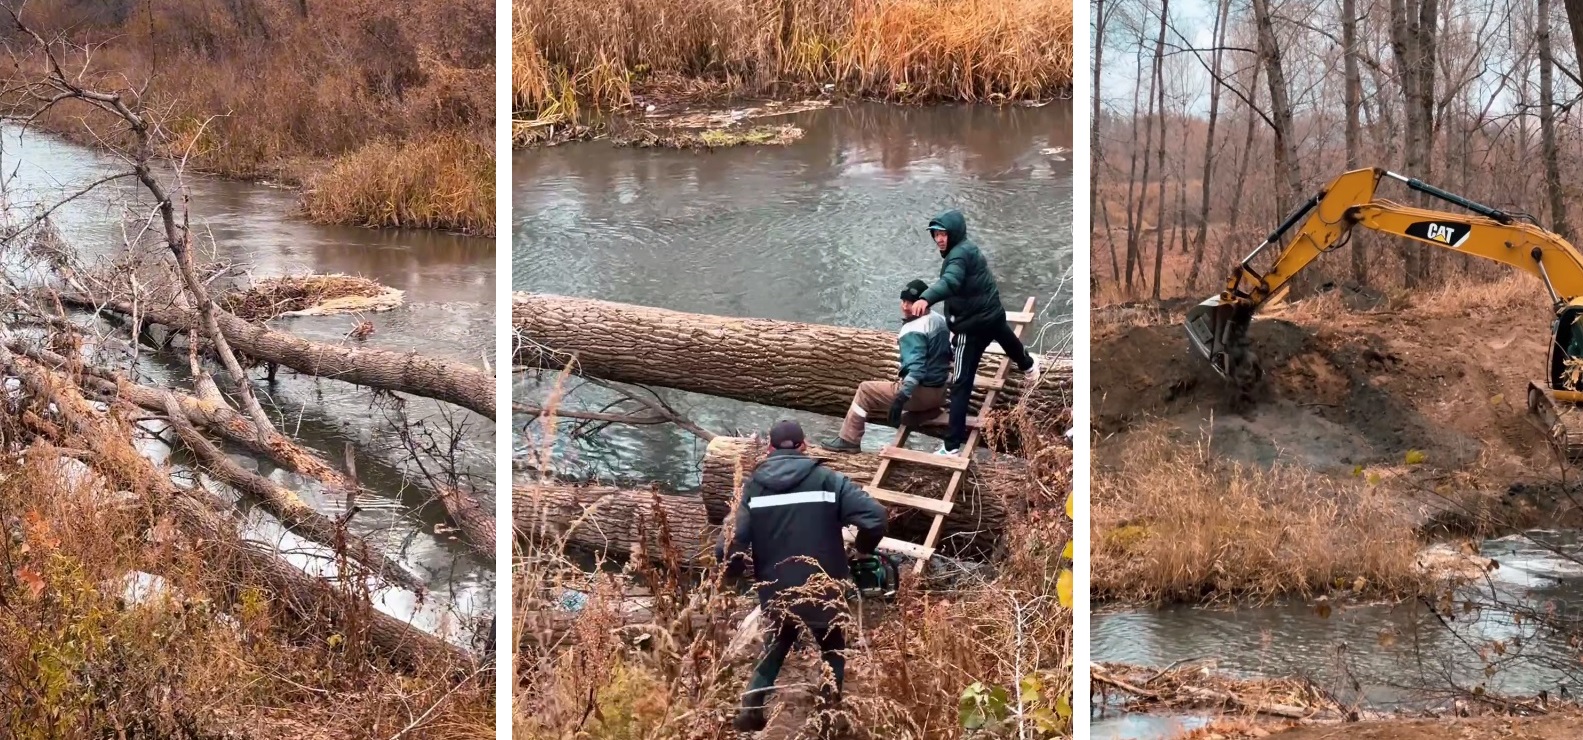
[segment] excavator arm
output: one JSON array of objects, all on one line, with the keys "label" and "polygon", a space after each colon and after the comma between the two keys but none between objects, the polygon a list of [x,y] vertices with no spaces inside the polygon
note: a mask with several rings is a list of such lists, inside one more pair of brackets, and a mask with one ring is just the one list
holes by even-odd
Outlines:
[{"label": "excavator arm", "polygon": [[[1191,343],[1225,377],[1245,389],[1263,376],[1246,338],[1247,326],[1259,308],[1291,286],[1290,282],[1320,256],[1342,245],[1355,227],[1400,236],[1423,244],[1507,264],[1541,278],[1559,312],[1568,305],[1583,309],[1583,256],[1561,237],[1503,211],[1480,204],[1407,177],[1379,169],[1361,169],[1342,174],[1298,208],[1232,271],[1222,292],[1190,310],[1186,324]],[[1470,211],[1464,214],[1405,206],[1375,197],[1376,187],[1386,178],[1397,180],[1414,190]],[[1253,263],[1265,251],[1280,244],[1292,228],[1298,228],[1268,270],[1260,273]]]}]

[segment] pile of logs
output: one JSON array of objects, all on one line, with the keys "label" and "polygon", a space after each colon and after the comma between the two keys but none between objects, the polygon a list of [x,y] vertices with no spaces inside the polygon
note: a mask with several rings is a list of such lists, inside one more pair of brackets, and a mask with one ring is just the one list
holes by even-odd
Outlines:
[{"label": "pile of logs", "polygon": [[[836,416],[845,414],[860,381],[895,377],[898,367],[894,333],[793,322],[701,315],[594,300],[534,294],[514,296],[515,361],[520,368],[574,372],[607,381],[651,385]],[[544,475],[513,490],[513,523],[520,537],[623,558],[654,551],[654,521],[664,518],[673,543],[691,563],[712,552],[741,480],[750,475],[764,449],[748,438],[715,437],[708,444],[698,489],[684,492],[561,481]],[[941,551],[948,556],[986,558],[999,547],[998,538],[1026,500],[1029,472],[1026,462],[1008,453],[974,465],[945,523]],[[1016,372],[990,416],[992,420],[1016,405],[1022,423],[1045,426],[1055,434],[1065,433],[1070,417],[1071,363],[1052,358],[1052,366],[1032,389],[1020,389]],[[946,486],[949,470],[897,465],[885,484],[888,489],[936,497]],[[880,459],[871,453],[836,454],[811,446],[810,454],[860,484],[868,483]],[[893,506],[892,536],[921,542],[932,518]]]}]

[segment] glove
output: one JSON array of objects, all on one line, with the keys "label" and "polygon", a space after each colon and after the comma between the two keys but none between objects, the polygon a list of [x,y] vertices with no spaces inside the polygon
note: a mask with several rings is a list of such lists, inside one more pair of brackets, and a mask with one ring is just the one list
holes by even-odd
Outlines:
[{"label": "glove", "polygon": [[888,421],[891,426],[896,427],[900,427],[904,408],[909,399],[904,397],[898,396],[892,403],[889,409],[888,417]]}]

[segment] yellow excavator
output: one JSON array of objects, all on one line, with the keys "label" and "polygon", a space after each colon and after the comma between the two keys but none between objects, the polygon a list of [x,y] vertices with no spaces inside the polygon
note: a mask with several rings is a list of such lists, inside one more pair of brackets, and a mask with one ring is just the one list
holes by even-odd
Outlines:
[{"label": "yellow excavator", "polygon": [[[1290,281],[1322,254],[1344,245],[1352,229],[1359,226],[1437,247],[1506,264],[1539,277],[1549,293],[1555,312],[1544,380],[1530,382],[1528,404],[1532,420],[1569,456],[1583,456],[1583,391],[1583,280],[1583,255],[1561,237],[1540,227],[1532,217],[1494,209],[1411,178],[1381,169],[1361,169],[1342,174],[1301,205],[1232,271],[1223,292],[1191,308],[1185,322],[1191,345],[1209,361],[1218,373],[1246,395],[1263,375],[1247,336],[1248,325],[1258,309],[1290,288]],[[1411,189],[1467,210],[1465,214],[1411,207],[1376,198],[1375,192],[1382,179],[1397,180]],[[1260,273],[1251,264],[1265,251],[1280,244],[1289,230],[1302,224],[1266,272]]]}]

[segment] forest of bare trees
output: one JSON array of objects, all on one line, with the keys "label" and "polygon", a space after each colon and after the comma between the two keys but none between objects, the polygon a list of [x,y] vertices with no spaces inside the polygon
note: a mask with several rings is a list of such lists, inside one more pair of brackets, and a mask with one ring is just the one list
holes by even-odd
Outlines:
[{"label": "forest of bare trees", "polygon": [[[1214,292],[1224,271],[1253,248],[1290,210],[1344,170],[1381,166],[1507,211],[1526,214],[1570,240],[1583,192],[1568,174],[1583,170],[1583,89],[1576,38],[1583,38],[1583,2],[1482,0],[1107,0],[1092,1],[1095,83],[1092,186],[1094,276],[1097,302],[1196,297]],[[1319,280],[1382,288],[1438,285],[1452,275],[1500,275],[1499,268],[1359,231],[1342,252],[1313,266]],[[1381,197],[1418,204],[1411,191],[1382,188]]]}]

